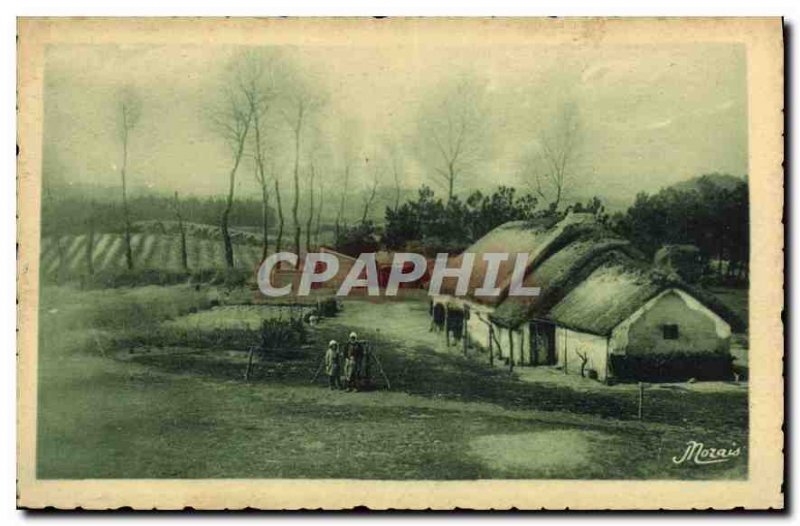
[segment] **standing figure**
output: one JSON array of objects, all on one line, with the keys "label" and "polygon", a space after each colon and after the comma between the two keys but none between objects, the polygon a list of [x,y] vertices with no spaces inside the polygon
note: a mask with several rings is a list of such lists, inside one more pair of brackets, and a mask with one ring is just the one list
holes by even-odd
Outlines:
[{"label": "standing figure", "polygon": [[357,339],[357,334],[351,331],[345,350],[346,359],[345,366],[345,375],[348,390],[358,390],[361,370],[363,361],[363,346]]},{"label": "standing figure", "polygon": [[336,340],[331,340],[326,351],[325,358],[325,371],[329,378],[329,387],[331,390],[343,388],[342,387],[340,375],[341,375],[341,355],[338,343]]}]

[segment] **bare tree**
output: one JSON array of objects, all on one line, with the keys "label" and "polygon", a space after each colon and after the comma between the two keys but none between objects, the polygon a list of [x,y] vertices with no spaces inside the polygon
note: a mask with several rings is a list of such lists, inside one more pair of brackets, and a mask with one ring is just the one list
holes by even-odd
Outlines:
[{"label": "bare tree", "polygon": [[133,259],[131,241],[131,223],[127,197],[127,173],[130,135],[139,122],[141,114],[141,100],[133,87],[127,86],[120,93],[118,111],[118,127],[122,148],[122,160],[120,168],[124,228],[124,234],[126,265],[129,270],[133,269]]},{"label": "bare tree", "polygon": [[344,215],[349,182],[350,177],[351,165],[349,158],[344,161],[345,163],[342,179],[342,186],[339,205],[336,215],[335,224],[335,241],[338,242],[341,234],[341,229],[345,227],[344,220]]},{"label": "bare tree", "polygon": [[86,219],[87,235],[87,240],[85,250],[85,256],[87,271],[90,276],[94,274],[93,256],[96,224],[95,223],[96,204],[94,200],[90,200],[88,214]]},{"label": "bare tree", "polygon": [[320,176],[318,184],[318,206],[316,214],[316,221],[314,237],[314,241],[315,245],[319,246],[319,240],[321,228],[321,219],[324,201],[323,196],[323,184]]},{"label": "bare tree", "polygon": [[395,212],[399,209],[401,194],[401,183],[399,162],[396,151],[392,148],[392,153],[391,160],[394,184],[395,193],[394,200],[393,209]]},{"label": "bare tree", "polygon": [[282,98],[282,110],[283,116],[291,131],[294,146],[293,173],[294,192],[292,206],[292,215],[294,226],[294,245],[295,253],[300,254],[301,226],[299,216],[299,203],[301,190],[300,185],[300,162],[303,152],[303,139],[311,117],[322,102],[310,88],[307,78],[296,70],[286,69],[281,79],[284,96]]},{"label": "bare tree", "polygon": [[[267,173],[266,165],[275,166],[267,152],[268,119],[271,106],[277,94],[275,79],[275,57],[250,51],[242,57],[240,86],[252,114],[253,143],[252,148],[253,159],[255,168],[255,178],[259,185],[261,191],[262,205],[262,260],[266,258],[268,253],[269,187],[270,181]],[[276,193],[280,191],[276,181]]]},{"label": "bare tree", "polygon": [[[363,211],[361,221],[363,225],[367,220],[370,208],[375,198],[381,174],[381,170],[379,165],[377,162],[373,162],[372,175],[372,179],[366,191],[366,196],[364,200]],[[369,159],[365,159],[368,166],[369,162]]]},{"label": "bare tree", "polygon": [[301,227],[298,213],[300,193],[300,160],[304,127],[307,123],[309,115],[317,108],[319,101],[303,86],[297,81],[294,86],[291,86],[292,94],[288,101],[288,107],[284,112],[284,116],[292,131],[294,142],[294,164],[293,169],[294,191],[292,210],[292,214],[294,226],[294,241],[295,253],[300,254]]},{"label": "bare tree", "polygon": [[308,193],[309,197],[308,206],[308,215],[306,225],[306,240],[305,244],[307,253],[311,252],[311,228],[314,216],[315,209],[314,200],[314,195],[315,189],[314,184],[316,175],[316,171],[314,161],[309,162],[309,176]]},{"label": "bare tree", "polygon": [[421,161],[432,169],[439,182],[447,191],[448,201],[453,197],[457,181],[484,158],[487,148],[487,141],[481,89],[476,82],[465,77],[460,77],[453,84],[449,85],[424,108],[419,118],[419,136],[422,141],[419,150]]},{"label": "bare tree", "polygon": [[234,264],[233,246],[231,240],[229,230],[229,217],[233,207],[236,173],[243,157],[246,140],[253,118],[253,112],[249,103],[242,95],[240,88],[240,78],[234,78],[233,85],[226,90],[225,97],[222,103],[213,113],[211,117],[212,123],[216,131],[227,142],[232,158],[232,166],[229,172],[229,186],[225,205],[221,215],[220,226],[224,244],[224,252],[225,262],[228,268],[233,268]]},{"label": "bare tree", "polygon": [[274,173],[273,177],[276,200],[276,205],[278,216],[278,231],[276,236],[275,251],[277,253],[281,251],[283,234],[284,233],[285,221],[282,204],[280,185],[280,180],[277,173]]},{"label": "bare tree", "polygon": [[354,164],[358,158],[357,148],[363,143],[363,133],[359,121],[351,117],[345,117],[339,122],[340,128],[337,140],[337,146],[340,156],[341,176],[339,180],[339,203],[335,210],[334,223],[334,243],[338,244],[343,230],[347,229],[347,200]]},{"label": "bare tree", "polygon": [[565,104],[560,107],[550,127],[542,132],[537,141],[537,147],[531,152],[525,166],[525,177],[545,203],[549,203],[549,208],[553,211],[557,210],[572,179],[574,167],[578,152],[579,140],[579,124],[577,110],[574,104]]},{"label": "bare tree", "polygon": [[186,234],[180,204],[178,191],[174,191],[173,208],[173,212],[175,213],[178,223],[180,240],[181,260],[182,268],[185,272],[189,270],[188,262],[188,258]]}]

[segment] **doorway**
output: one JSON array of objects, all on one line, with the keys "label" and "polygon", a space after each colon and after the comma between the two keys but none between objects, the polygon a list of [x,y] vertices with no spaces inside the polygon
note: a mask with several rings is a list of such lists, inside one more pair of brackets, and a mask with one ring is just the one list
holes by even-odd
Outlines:
[{"label": "doorway", "polygon": [[529,326],[531,357],[531,365],[554,365],[556,362],[555,347],[555,324],[538,320],[530,322]]}]

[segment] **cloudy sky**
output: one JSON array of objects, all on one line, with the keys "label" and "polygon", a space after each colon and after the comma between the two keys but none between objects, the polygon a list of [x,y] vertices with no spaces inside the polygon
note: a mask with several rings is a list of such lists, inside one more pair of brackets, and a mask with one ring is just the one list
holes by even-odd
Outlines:
[{"label": "cloudy sky", "polygon": [[[559,108],[568,103],[577,109],[580,145],[570,172],[569,196],[581,197],[597,194],[619,200],[632,198],[638,190],[650,191],[707,172],[727,172],[741,177],[747,173],[747,106],[745,53],[741,46],[725,44],[621,47],[506,47],[471,45],[430,48],[412,40],[398,48],[342,47],[295,48],[278,50],[324,99],[305,143],[323,166],[326,187],[336,191],[342,168],[342,152],[348,144],[357,159],[351,188],[362,189],[371,175],[363,160],[368,157],[385,163],[391,150],[401,164],[403,185],[412,189],[424,182],[435,186],[430,166],[419,154],[420,122],[454,78],[469,78],[477,88],[483,101],[485,151],[464,177],[458,191],[507,184],[521,187],[530,182],[524,175],[523,162],[537,147],[537,138],[552,125]],[[224,193],[231,161],[229,150],[208,124],[208,108],[217,102],[225,79],[225,66],[241,49],[228,47],[60,46],[48,49],[45,80],[45,178],[109,186],[117,184],[121,150],[116,127],[116,102],[121,86],[133,86],[142,98],[142,121],[131,137],[129,174],[132,186],[204,195]],[[285,122],[275,116],[275,150],[277,173],[289,182],[292,146],[287,140]],[[252,168],[245,163],[239,176],[240,194],[256,192]],[[383,171],[382,184],[393,185],[388,169]]]}]

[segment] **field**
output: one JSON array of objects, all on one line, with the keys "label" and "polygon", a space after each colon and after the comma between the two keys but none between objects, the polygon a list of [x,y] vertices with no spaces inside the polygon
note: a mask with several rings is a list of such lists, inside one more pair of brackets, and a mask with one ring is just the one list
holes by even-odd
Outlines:
[{"label": "field", "polygon": [[[412,300],[388,304],[348,301],[342,313],[309,330],[307,344],[257,361],[250,383],[242,380],[247,361],[240,335],[257,337],[254,327],[260,319],[275,316],[274,306],[219,306],[220,295],[214,288],[182,286],[83,291],[61,286],[42,289],[39,370],[38,473],[41,478],[198,478],[299,477],[400,479],[553,478],[740,478],[746,476],[747,387],[722,384],[696,388],[668,385],[647,389],[645,421],[636,420],[637,389],[630,385],[606,386],[573,377],[564,384],[557,375],[535,382],[497,367],[491,369],[479,353],[465,357],[427,331],[426,304]],[[392,384],[391,389],[354,393],[328,391],[322,378],[310,383],[326,341],[343,338],[353,329],[371,341]],[[673,464],[672,457],[681,455],[687,440],[701,440],[711,447],[744,446],[742,456],[729,463],[711,465]],[[177,335],[174,345],[158,345],[150,335]],[[206,346],[206,336],[219,339]]]},{"label": "field", "polygon": [[[131,241],[135,267],[177,271],[181,270],[180,242],[178,236],[150,233],[137,233],[132,235]],[[126,266],[123,234],[97,234],[94,239],[92,258],[95,271],[123,270]],[[187,236],[187,246],[188,264],[191,269],[210,269],[224,267],[223,245],[221,241]],[[64,257],[65,272],[72,275],[79,275],[87,272],[86,244],[88,239],[86,235],[62,236],[60,241]],[[234,243],[234,263],[238,268],[255,270],[260,262],[261,246],[251,243]],[[54,276],[59,270],[60,259],[58,245],[53,238],[47,237],[42,239],[41,254],[41,268],[44,277]]]}]

